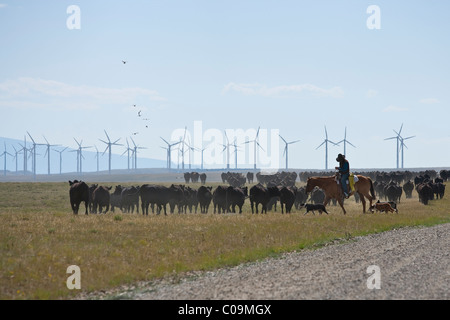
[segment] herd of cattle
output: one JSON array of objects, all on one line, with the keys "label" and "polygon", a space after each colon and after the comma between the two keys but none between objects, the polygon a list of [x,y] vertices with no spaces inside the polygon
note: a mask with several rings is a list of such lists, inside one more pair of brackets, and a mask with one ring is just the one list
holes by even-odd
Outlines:
[{"label": "herd of cattle", "polygon": [[[249,198],[252,213],[258,213],[261,204],[260,212],[265,214],[269,210],[276,210],[279,202],[282,213],[290,213],[294,206],[297,210],[308,201],[315,204],[323,203],[325,196],[321,189],[315,188],[310,194],[306,194],[305,187],[296,187],[296,180],[305,181],[311,176],[330,175],[330,172],[302,172],[298,174],[294,172],[278,172],[274,174],[265,174],[248,172],[246,176],[241,173],[232,172],[222,173],[221,177],[223,184],[216,187],[205,186],[206,174],[202,173],[192,172],[184,174],[186,184],[173,184],[169,187],[158,185],[146,184],[139,186],[124,187],[118,184],[112,192],[112,187],[100,186],[96,184],[89,186],[86,182],[74,180],[69,182],[70,186],[70,202],[74,214],[78,213],[81,202],[85,203],[85,214],[92,213],[105,213],[110,210],[114,212],[117,207],[124,213],[139,212],[139,207],[143,215],[148,215],[150,207],[152,213],[188,213],[197,212],[199,206],[201,213],[207,213],[211,204],[215,213],[237,212],[241,213],[245,200]],[[444,196],[445,188],[444,182],[450,177],[450,171],[444,170],[438,172],[431,170],[422,172],[362,172],[374,181],[374,188],[378,198],[395,203],[400,203],[403,192],[406,198],[411,198],[414,190],[418,193],[419,201],[426,205],[431,200],[440,199]],[[199,178],[202,185],[197,188],[191,187],[190,183],[198,183]],[[252,187],[245,185],[252,184],[256,175],[256,183]],[[355,196],[356,202],[360,200]]]}]

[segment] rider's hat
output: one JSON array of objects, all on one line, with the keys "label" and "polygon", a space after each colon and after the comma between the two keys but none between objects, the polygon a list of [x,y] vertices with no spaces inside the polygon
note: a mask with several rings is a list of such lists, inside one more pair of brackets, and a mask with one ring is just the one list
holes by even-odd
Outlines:
[{"label": "rider's hat", "polygon": [[337,158],[336,159],[337,162],[339,162],[345,159],[345,156],[341,154],[338,154]]}]

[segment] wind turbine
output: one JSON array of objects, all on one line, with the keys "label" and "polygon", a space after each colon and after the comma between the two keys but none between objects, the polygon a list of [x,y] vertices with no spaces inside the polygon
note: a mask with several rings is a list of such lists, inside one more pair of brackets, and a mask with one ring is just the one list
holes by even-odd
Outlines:
[{"label": "wind turbine", "polygon": [[325,170],[328,170],[328,143],[331,143],[336,146],[338,145],[332,141],[328,139],[328,135],[327,130],[325,125],[325,134],[326,138],[325,139],[316,149],[316,150],[321,147],[321,146],[325,144]]},{"label": "wind turbine", "polygon": [[346,155],[346,143],[347,143],[355,148],[356,148],[351,142],[346,139],[346,135],[347,129],[345,126],[345,132],[344,139],[336,143],[339,144],[342,142],[344,143],[344,153],[342,154]]},{"label": "wind turbine", "polygon": [[141,147],[137,145],[136,144],[133,139],[132,137],[129,138],[132,140],[134,147],[132,149],[134,156],[134,168],[136,171],[137,167],[137,150],[140,149],[146,149],[145,147]]},{"label": "wind turbine", "polygon": [[235,159],[235,169],[237,169],[238,165],[237,153],[238,151],[239,146],[237,146],[236,142],[236,138],[235,138],[233,143],[234,144],[230,145],[234,147]]},{"label": "wind turbine", "polygon": [[127,154],[127,165],[129,171],[130,169],[130,150],[133,154],[133,149],[130,148],[127,137],[126,139],[127,146],[126,150],[122,153],[123,156],[126,152]]},{"label": "wind turbine", "polygon": [[122,146],[122,144],[117,144],[117,143],[120,139],[120,138],[113,142],[112,143],[106,131],[105,129],[104,131],[108,140],[108,142],[104,141],[105,140],[99,139],[99,140],[107,145],[107,146],[103,154],[109,149],[109,167],[108,165],[109,174],[111,174],[111,165],[112,149],[112,145],[115,145]]},{"label": "wind turbine", "polygon": [[15,152],[15,156],[14,157],[16,165],[16,174],[18,171],[18,154],[20,154],[22,150],[22,149],[17,150],[14,146],[12,146]]},{"label": "wind turbine", "polygon": [[62,150],[55,150],[54,148],[54,151],[58,152],[60,156],[59,157],[60,163],[60,167],[59,172],[61,175],[62,171],[62,153],[69,147],[66,147]]},{"label": "wind turbine", "polygon": [[204,156],[203,158],[204,152],[209,146],[208,144],[207,146],[201,149],[201,169],[202,171],[204,167],[203,166],[204,160],[203,162]]},{"label": "wind turbine", "polygon": [[225,148],[222,150],[222,154],[226,149],[227,151],[227,169],[231,168],[230,167],[230,155],[229,148],[231,145],[229,142],[229,140],[227,136],[226,131],[223,133],[225,133],[226,141],[227,144],[226,145],[222,144],[222,146]]},{"label": "wind turbine", "polygon": [[6,147],[6,143],[4,143],[4,151],[1,155],[0,153],[0,157],[3,156],[4,156],[4,176],[6,176],[6,169],[7,155],[14,157],[13,155],[8,152],[7,153]]},{"label": "wind turbine", "polygon": [[171,167],[171,148],[176,145],[182,142],[180,141],[179,141],[175,143],[171,144],[161,137],[160,137],[167,145],[169,147],[165,148],[167,151],[167,166],[170,171]]},{"label": "wind turbine", "polygon": [[97,147],[96,146],[95,144],[94,147],[96,150],[96,154],[95,156],[97,160],[96,159],[97,164],[96,162],[97,166],[97,172],[99,172],[99,153],[100,153]]},{"label": "wind turbine", "polygon": [[82,139],[79,143],[74,137],[75,142],[77,143],[79,148],[76,150],[75,150],[77,153],[77,173],[78,171],[81,175],[82,173],[82,158],[84,158],[82,154],[82,149],[92,148],[92,146],[82,147],[82,143],[83,141]]},{"label": "wind turbine", "polygon": [[397,169],[399,168],[399,164],[400,150],[401,148],[401,158],[402,156],[401,164],[401,168],[403,168],[404,162],[404,147],[407,147],[404,141],[408,139],[414,138],[416,136],[412,136],[405,138],[404,139],[401,135],[401,132],[403,127],[403,123],[400,128],[399,132],[393,130],[396,134],[397,136],[392,137],[384,139],[385,140],[389,140],[396,139],[397,141],[397,155],[396,159]]},{"label": "wind turbine", "polygon": [[283,155],[285,155],[286,159],[286,170],[288,170],[288,147],[291,143],[292,144],[299,142],[301,140],[297,140],[289,142],[288,142],[280,135],[279,135],[281,139],[282,139],[285,144],[285,146],[284,150]]},{"label": "wind turbine", "polygon": [[23,151],[24,156],[23,165],[23,170],[25,176],[27,172],[27,167],[28,151],[29,151],[27,147],[26,139],[26,135],[24,135],[24,145],[21,144],[19,145],[23,148],[19,150],[22,151]]},{"label": "wind turbine", "polygon": [[47,145],[47,149],[45,154],[44,157],[47,155],[48,159],[48,175],[50,175],[50,147],[53,146],[61,146],[59,145],[50,145],[48,141],[45,137],[46,136],[43,136],[46,142],[47,142],[46,147]]},{"label": "wind turbine", "polygon": [[33,146],[31,150],[32,151],[32,155],[33,173],[34,179],[36,176],[36,146],[41,145],[46,145],[44,144],[37,144],[32,137],[28,131],[27,132],[28,136],[30,137],[33,143]]},{"label": "wind turbine", "polygon": [[257,161],[257,146],[263,150],[264,152],[264,150],[261,146],[258,141],[259,135],[260,127],[258,127],[257,133],[254,140],[251,140],[244,142],[245,144],[253,142],[254,144],[254,168],[256,171]]},{"label": "wind turbine", "polygon": [[191,158],[191,151],[193,152],[197,150],[199,150],[195,148],[190,145],[190,140],[188,136],[188,143],[187,141],[186,145],[188,149],[189,157],[189,169],[191,169],[191,163],[192,165]]}]

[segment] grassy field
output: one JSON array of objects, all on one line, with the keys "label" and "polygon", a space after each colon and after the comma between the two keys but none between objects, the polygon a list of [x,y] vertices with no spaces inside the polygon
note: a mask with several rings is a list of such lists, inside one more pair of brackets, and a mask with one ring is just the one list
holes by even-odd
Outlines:
[{"label": "grassy field", "polygon": [[353,237],[408,226],[429,225],[450,222],[450,201],[447,195],[441,200],[432,201],[428,206],[420,205],[415,191],[413,199],[402,199],[398,214],[362,214],[362,206],[351,199],[346,201],[347,215],[343,215],[339,207],[329,206],[329,215],[303,215],[304,209],[290,214],[271,212],[266,215],[252,215],[248,201],[245,205],[243,214],[213,214],[211,208],[209,214],[176,214],[143,216],[139,214],[108,213],[104,215],[72,215],[69,202],[69,183],[0,183],[0,299],[69,299],[78,294],[80,290],[69,290],[65,284],[69,276],[66,272],[68,265],[78,265],[81,271],[81,291],[105,290],[121,285],[143,280],[149,280],[191,270],[205,270],[247,262],[289,251],[318,247],[335,240],[347,240]]}]

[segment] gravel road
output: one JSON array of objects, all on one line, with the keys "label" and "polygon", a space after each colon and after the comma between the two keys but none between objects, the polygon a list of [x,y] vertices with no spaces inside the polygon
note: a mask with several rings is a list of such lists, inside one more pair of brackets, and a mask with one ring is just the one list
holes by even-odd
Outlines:
[{"label": "gravel road", "polygon": [[[450,296],[450,223],[424,228],[403,228],[378,234],[355,238],[344,243],[329,245],[316,250],[307,250],[284,254],[279,257],[209,272],[195,272],[175,281],[163,280],[144,284],[131,288],[124,288],[119,292],[112,292],[95,295],[83,296],[84,300],[110,297],[131,299],[200,300],[214,299],[218,300],[265,299],[277,300],[304,299],[431,299],[448,300]],[[379,266],[379,273],[367,272],[368,266]],[[371,285],[380,284],[380,289],[368,289],[368,278]],[[379,282],[374,279],[379,274]]]}]

